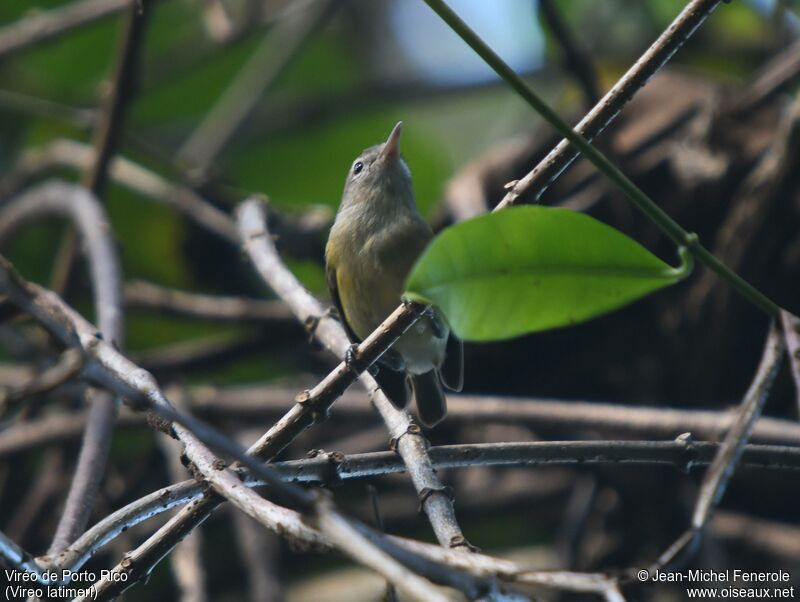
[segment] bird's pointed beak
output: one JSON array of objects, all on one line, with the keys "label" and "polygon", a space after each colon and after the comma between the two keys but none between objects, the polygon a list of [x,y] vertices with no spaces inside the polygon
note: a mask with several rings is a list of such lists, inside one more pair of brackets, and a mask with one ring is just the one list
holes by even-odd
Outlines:
[{"label": "bird's pointed beak", "polygon": [[402,121],[396,124],[389,136],[381,152],[381,158],[384,160],[395,159],[399,157],[400,147],[400,138],[403,124]]}]

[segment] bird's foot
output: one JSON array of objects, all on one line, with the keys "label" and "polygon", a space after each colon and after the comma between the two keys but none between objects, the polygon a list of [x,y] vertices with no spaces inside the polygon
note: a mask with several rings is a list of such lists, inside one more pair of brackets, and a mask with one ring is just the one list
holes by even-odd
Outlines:
[{"label": "bird's foot", "polygon": [[350,344],[345,352],[344,361],[349,369],[357,374],[359,371],[356,366],[356,364],[359,344],[355,343]]}]

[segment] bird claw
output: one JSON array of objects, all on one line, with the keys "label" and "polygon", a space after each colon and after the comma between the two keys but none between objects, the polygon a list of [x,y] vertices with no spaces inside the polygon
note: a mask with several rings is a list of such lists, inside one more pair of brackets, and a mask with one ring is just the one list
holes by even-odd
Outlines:
[{"label": "bird claw", "polygon": [[358,371],[355,366],[355,363],[357,359],[358,345],[359,344],[353,343],[349,345],[345,353],[344,361],[348,368],[357,373]]}]

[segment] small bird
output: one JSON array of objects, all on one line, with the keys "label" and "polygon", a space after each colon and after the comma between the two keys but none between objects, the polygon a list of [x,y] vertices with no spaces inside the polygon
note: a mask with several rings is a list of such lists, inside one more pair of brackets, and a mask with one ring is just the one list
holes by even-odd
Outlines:
[{"label": "small bird", "polygon": [[[329,290],[350,340],[355,344],[367,337],[400,303],[406,277],[416,260],[433,237],[432,230],[417,210],[412,187],[410,170],[400,154],[400,138],[402,126],[401,121],[393,129],[386,142],[366,149],[354,161],[347,176],[342,199],[326,247],[326,273]],[[408,380],[412,381],[420,420],[426,427],[433,427],[445,417],[447,409],[441,382],[451,389],[460,391],[463,381],[463,355],[461,342],[452,335],[444,318],[431,308],[381,357],[374,376],[391,401],[400,409],[406,406],[410,395]]]}]

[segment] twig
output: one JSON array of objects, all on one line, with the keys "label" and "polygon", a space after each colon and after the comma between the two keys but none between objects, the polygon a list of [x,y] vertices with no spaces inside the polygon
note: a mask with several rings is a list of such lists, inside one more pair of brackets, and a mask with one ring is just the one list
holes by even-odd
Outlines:
[{"label": "twig", "polygon": [[[364,565],[374,569],[395,584],[403,584],[420,600],[447,600],[421,578],[398,563],[398,557],[404,564],[415,563],[415,572],[428,571],[427,578],[435,577],[439,583],[443,582],[474,595],[479,585],[471,578],[441,566],[432,566],[414,555],[409,555],[378,533],[341,515],[324,495],[309,499],[311,505],[305,507],[306,501],[302,501],[299,509],[306,522],[319,530],[322,536],[347,555]],[[241,482],[231,469],[220,469],[219,462],[206,450],[195,442],[192,434],[183,432],[183,426],[174,426],[176,433],[185,445],[185,453],[211,485],[239,508],[257,520],[264,520],[266,513],[281,509],[261,498],[248,488],[241,487]],[[265,525],[274,529],[274,519],[270,518],[265,521]],[[292,489],[283,485],[284,490],[291,496]],[[269,489],[274,489],[278,482],[272,482]],[[102,599],[102,586],[97,590]],[[262,467],[259,462],[251,462],[255,466]]]},{"label": "twig", "polygon": [[68,106],[46,99],[36,97],[10,90],[0,90],[0,105],[5,109],[25,114],[31,114],[46,119],[64,121],[81,128],[88,129],[95,125],[97,118],[97,111],[93,109],[81,109]]},{"label": "twig", "polygon": [[160,375],[167,375],[218,366],[225,362],[230,362],[250,354],[263,353],[271,344],[293,339],[302,341],[300,328],[291,328],[290,331],[297,336],[291,337],[282,332],[275,332],[276,338],[273,342],[268,330],[257,329],[253,332],[223,333],[172,343],[130,355],[132,359],[144,368]]},{"label": "twig", "polygon": [[785,310],[781,310],[781,325],[788,353],[790,370],[794,381],[797,406],[800,412],[800,318],[792,314]]},{"label": "twig", "polygon": [[[575,131],[590,142],[614,119],[624,106],[673,55],[686,41],[716,7],[720,0],[691,0],[671,24],[579,123],[575,126]],[[568,167],[578,155],[575,149],[569,145],[573,141],[566,137],[530,172],[516,183],[500,203],[501,206],[515,204],[520,195],[526,192],[538,198],[554,179]]]},{"label": "twig", "polygon": [[[437,469],[461,469],[478,466],[490,467],[615,464],[664,465],[684,470],[710,464],[719,448],[719,444],[680,439],[676,441],[595,442],[591,441],[502,443],[494,444],[465,444],[430,448],[431,459]],[[64,569],[77,570],[118,534],[177,506],[195,503],[204,497],[203,485],[190,479],[153,492],[119,509],[90,528],[58,557]],[[274,467],[286,480],[303,483],[320,483],[366,479],[404,472],[405,466],[393,453],[386,452],[346,455],[333,452],[310,459],[274,463]],[[747,444],[742,457],[742,466],[751,469],[800,470],[800,452],[797,448]],[[236,482],[252,488],[262,486],[262,482],[242,472]],[[312,540],[294,527],[289,533],[308,544],[322,545],[322,540]]]},{"label": "twig", "polygon": [[[94,195],[82,187],[50,181],[30,190],[4,206],[0,213],[0,241],[24,224],[48,215],[62,216],[70,220],[84,242],[88,260],[100,333],[114,344],[121,346],[123,333],[121,305],[121,285],[120,270],[115,247],[109,235],[108,221],[100,204]],[[73,479],[63,513],[50,548],[51,553],[59,551],[82,532],[88,521],[93,501],[105,469],[116,412],[116,404],[111,395],[104,391],[90,391],[91,408]]]},{"label": "twig", "polygon": [[282,325],[290,320],[294,321],[291,313],[282,302],[236,297],[215,296],[181,291],[164,287],[144,281],[137,280],[126,283],[124,287],[124,302],[127,307],[157,311],[175,315],[189,316],[206,320],[246,322],[255,321]]},{"label": "twig", "polygon": [[[772,142],[738,188],[730,201],[730,210],[718,228],[712,248],[715,255],[733,269],[738,269],[752,244],[753,238],[765,225],[775,206],[786,193],[787,184],[792,182],[796,172],[796,158],[800,150],[800,100],[796,100],[783,112]],[[687,296],[690,311],[698,316],[714,292],[718,293],[718,302],[714,308],[713,320],[719,325],[725,322],[726,308],[724,303],[728,289],[714,289],[715,282],[712,274],[707,272],[695,281]]]},{"label": "twig", "polygon": [[[49,445],[54,445],[78,438],[84,431],[87,422],[88,412],[69,414],[53,414],[40,418],[19,423],[0,431],[0,457]],[[142,416],[126,412],[122,412],[114,428],[127,428],[144,425],[144,420]]]},{"label": "twig", "polygon": [[539,9],[550,31],[562,50],[565,68],[572,73],[583,92],[587,104],[590,108],[597,103],[600,96],[597,74],[591,57],[575,40],[561,16],[558,9],[551,0],[539,0]]},{"label": "twig", "polygon": [[[116,156],[110,163],[109,175],[114,182],[145,197],[167,205],[204,229],[238,247],[239,239],[235,224],[229,216],[189,188],[169,181],[157,174],[122,156]],[[64,167],[80,170],[87,170],[94,160],[95,152],[91,146],[67,139],[57,139],[40,148],[25,152],[14,168],[0,179],[0,202],[16,193],[29,181],[44,174]],[[293,256],[302,259],[320,257],[331,218],[330,209],[320,208],[311,210],[297,217],[272,214],[278,226],[277,231],[282,249]]]},{"label": "twig", "polygon": [[651,569],[651,573],[678,562],[693,551],[714,509],[725,492],[727,485],[735,470],[757,419],[760,414],[778,370],[785,347],[785,343],[779,328],[773,323],[770,328],[761,360],[752,382],[739,407],[737,418],[728,432],[705,475],[698,495],[689,529],[661,555]]},{"label": "twig", "polygon": [[[448,419],[454,423],[506,423],[527,425],[550,432],[567,433],[590,431],[609,436],[625,436],[637,439],[650,438],[672,438],[690,431],[695,440],[716,440],[722,438],[734,419],[732,410],[712,411],[640,407],[619,404],[547,399],[461,395],[449,395],[448,400]],[[282,414],[296,389],[271,385],[222,388],[205,385],[184,391],[170,391],[169,398],[185,398],[192,411],[212,420],[222,418],[247,421],[271,419]],[[0,457],[70,440],[80,436],[86,421],[86,414],[81,412],[66,414],[54,414],[17,424],[0,432]],[[759,417],[751,437],[752,441],[766,444],[800,446],[800,424],[794,421],[764,417]],[[335,417],[372,417],[374,413],[365,393],[347,390],[335,405]],[[130,428],[144,426],[144,418],[123,409],[115,428]],[[332,449],[343,447],[338,444]]]},{"label": "twig", "polygon": [[[253,446],[257,457],[273,456],[309,425],[327,413],[327,409],[344,390],[358,378],[367,389],[374,404],[381,414],[389,429],[393,444],[405,462],[424,509],[441,544],[450,547],[468,545],[457,523],[450,495],[435,474],[425,450],[426,443],[420,428],[411,422],[408,414],[397,410],[380,390],[374,379],[363,371],[410,326],[424,308],[410,304],[401,306],[378,328],[358,346],[354,361],[349,365],[344,361],[312,390],[301,393],[297,404]],[[287,303],[300,321],[307,324],[317,321],[314,327],[314,336],[342,359],[350,344],[340,324],[327,317],[317,300],[307,292],[281,261],[269,235],[262,204],[257,200],[248,200],[238,208],[239,225],[245,248],[258,271],[275,293]]]},{"label": "twig", "polygon": [[797,41],[770,60],[760,68],[753,81],[741,92],[733,97],[728,106],[722,107],[726,114],[744,114],[758,108],[761,104],[786,87],[800,75],[800,41]]},{"label": "twig", "polygon": [[[110,93],[105,102],[94,135],[93,145],[95,149],[95,154],[93,164],[82,180],[83,185],[99,199],[104,198],[109,164],[117,146],[128,106],[134,96],[138,82],[138,67],[145,25],[150,16],[150,5],[153,0],[138,0],[129,7],[124,31],[120,41],[116,66]],[[59,292],[65,290],[74,265],[76,250],[76,241],[74,231],[69,229],[62,240],[51,275],[52,288]]]},{"label": "twig", "polygon": [[7,517],[7,536],[15,541],[23,541],[30,527],[37,524],[37,519],[41,520],[41,511],[45,508],[51,508],[52,500],[61,495],[67,485],[67,476],[64,469],[65,459],[60,449],[50,448],[45,451],[39,469],[27,488],[24,494],[17,499],[17,509]]},{"label": "twig", "polygon": [[134,0],[79,0],[48,11],[37,12],[16,22],[0,28],[0,58],[5,58],[26,48],[57,37],[74,29],[91,23],[118,12],[135,3]]},{"label": "twig", "polygon": [[71,379],[79,373],[83,365],[83,357],[79,351],[72,349],[67,349],[61,355],[57,363],[34,376],[22,386],[6,388],[0,388],[0,417],[4,414],[10,406],[32,396],[39,395],[50,391]]},{"label": "twig", "polygon": [[[198,528],[187,535],[176,547],[170,556],[170,560],[177,587],[180,592],[180,602],[207,602],[205,571],[203,569],[202,547],[203,543],[202,530]],[[170,480],[178,482],[184,478],[187,472],[180,459],[181,453],[181,447],[175,440],[159,435],[155,435],[165,460]]]},{"label": "twig", "polygon": [[268,600],[283,600],[282,588],[279,578],[279,545],[276,535],[259,528],[251,518],[240,512],[234,511],[230,513],[238,545],[239,555],[244,566],[248,587],[248,599],[252,602],[260,602]]},{"label": "twig", "polygon": [[277,24],[275,30],[268,33],[244,66],[208,113],[200,125],[177,152],[177,163],[194,167],[202,173],[207,170],[215,158],[242,126],[254,110],[264,93],[275,84],[313,36],[332,14],[332,8],[339,4],[330,0],[325,0],[309,7],[307,12],[289,16]]}]

